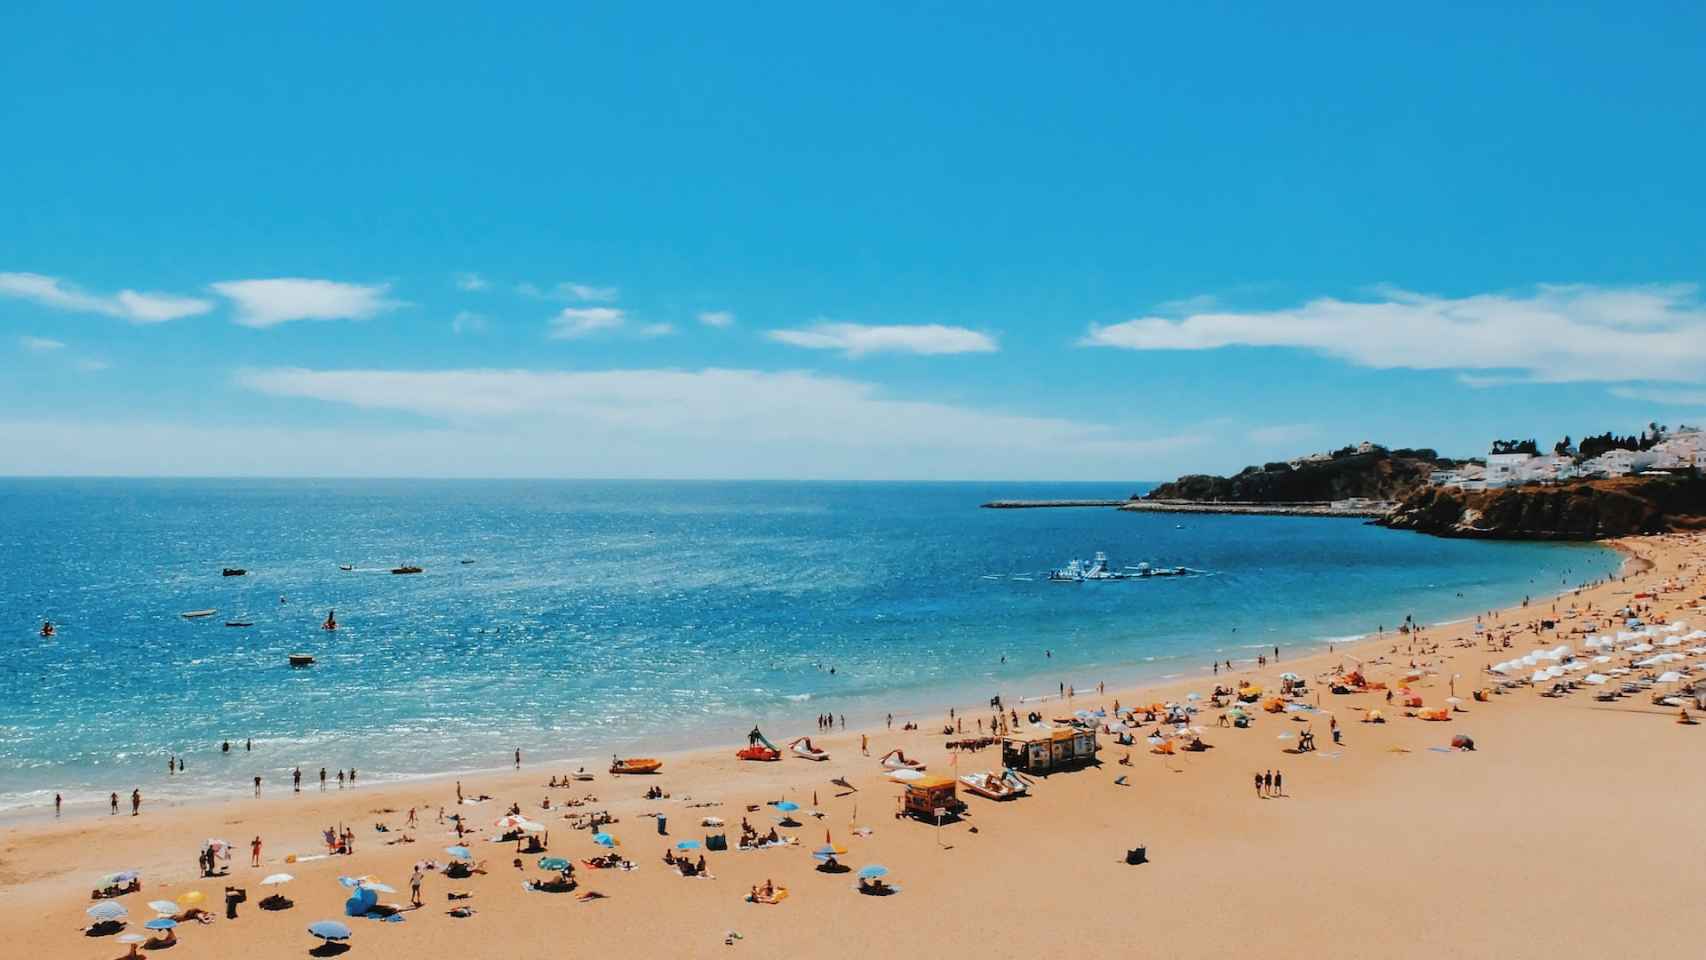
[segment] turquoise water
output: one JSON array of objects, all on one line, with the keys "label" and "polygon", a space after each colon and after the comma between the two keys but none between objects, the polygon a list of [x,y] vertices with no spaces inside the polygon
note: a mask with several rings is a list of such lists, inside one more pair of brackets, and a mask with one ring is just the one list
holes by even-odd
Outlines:
[{"label": "turquoise water", "polygon": [[[281,785],[291,767],[356,767],[369,780],[500,765],[518,744],[530,757],[595,758],[641,743],[652,749],[737,738],[758,718],[779,734],[809,731],[812,716],[830,710],[856,723],[958,696],[1023,695],[1097,682],[1182,673],[1275,644],[1291,649],[1401,621],[1455,618],[1611,573],[1619,560],[1596,546],[1451,542],[1334,519],[1172,516],[1085,509],[987,511],[977,504],[998,497],[1125,497],[1132,485],[546,482],[1,480],[0,487],[0,621],[13,647],[0,687],[0,810],[42,803],[58,790],[75,802],[140,785],[150,797],[245,788],[256,772]],[[1063,586],[1040,580],[1043,571],[1099,549],[1119,564],[1183,564],[1209,573],[1182,579]],[[218,742],[253,737],[256,751],[220,755]],[[319,665],[292,671],[287,653],[313,652]],[[186,756],[187,773],[167,779],[166,757]],[[384,572],[402,561],[426,567],[415,577]],[[342,627],[333,634],[317,628],[332,607]],[[44,617],[60,625],[55,639],[35,635]],[[204,607],[219,614],[193,622],[178,614]],[[223,566],[249,568],[249,577],[221,578]]]}]

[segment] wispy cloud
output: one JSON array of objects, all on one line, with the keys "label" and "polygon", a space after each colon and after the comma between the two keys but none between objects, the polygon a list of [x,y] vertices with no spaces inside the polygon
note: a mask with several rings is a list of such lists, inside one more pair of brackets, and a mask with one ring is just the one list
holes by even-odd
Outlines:
[{"label": "wispy cloud", "polygon": [[548,338],[553,339],[580,339],[600,332],[620,328],[625,322],[625,313],[619,309],[604,307],[566,308],[549,320]]},{"label": "wispy cloud", "polygon": [[27,335],[19,337],[19,344],[25,350],[36,353],[41,353],[61,350],[66,346],[64,342],[53,339]]},{"label": "wispy cloud", "polygon": [[9,272],[0,274],[0,296],[28,300],[51,308],[75,312],[92,313],[121,318],[137,324],[152,324],[205,313],[214,307],[209,300],[159,293],[142,293],[127,289],[111,295],[86,292],[58,278],[34,273]]},{"label": "wispy cloud", "polygon": [[766,335],[770,340],[807,349],[838,350],[850,357],[886,352],[934,355],[995,352],[998,348],[996,341],[989,335],[963,327],[936,325],[870,325],[847,323],[820,322],[805,328],[771,330]]},{"label": "wispy cloud", "polygon": [[1706,407],[1706,390],[1676,388],[1626,387],[1611,388],[1610,393],[1619,398],[1663,405],[1685,405]]},{"label": "wispy cloud", "polygon": [[1201,312],[1178,318],[1151,315],[1111,325],[1091,325],[1081,345],[1144,350],[1208,350],[1231,346],[1300,348],[1368,367],[1516,371],[1537,382],[1653,380],[1706,383],[1706,312],[1693,285],[1612,288],[1583,285],[1542,285],[1520,294],[1504,293],[1447,298],[1382,286],[1378,300],[1354,302],[1324,297],[1294,309],[1259,312]]},{"label": "wispy cloud", "polygon": [[523,295],[543,299],[552,299],[582,302],[613,302],[619,298],[619,288],[612,286],[601,286],[571,281],[559,283],[545,289],[532,283],[522,283],[517,286],[517,292]]},{"label": "wispy cloud", "polygon": [[212,289],[234,302],[238,312],[235,321],[241,325],[258,328],[266,328],[293,321],[345,319],[364,320],[402,304],[386,298],[390,284],[361,285],[313,278],[274,278],[229,281],[212,284]]},{"label": "wispy cloud", "polygon": [[452,320],[452,331],[457,334],[472,333],[482,333],[486,330],[488,318],[481,314],[471,311],[459,311]]},{"label": "wispy cloud", "polygon": [[467,292],[477,292],[487,290],[491,284],[479,274],[470,272],[463,272],[455,275],[453,280],[457,289]]},{"label": "wispy cloud", "polygon": [[[953,404],[893,398],[875,384],[802,372],[770,372],[731,369],[550,372],[503,369],[409,371],[272,368],[241,372],[237,383],[270,396],[309,399],[359,409],[424,417],[437,424],[408,439],[392,434],[380,441],[385,447],[407,446],[385,461],[382,469],[429,474],[466,473],[469,462],[510,475],[912,477],[1132,477],[1159,468],[1158,458],[1171,455],[1178,465],[1215,443],[1212,430],[1149,431],[1080,419],[1028,416]],[[580,443],[546,442],[571,427]],[[377,469],[364,459],[355,472]]]},{"label": "wispy cloud", "polygon": [[723,310],[700,312],[697,316],[698,322],[706,326],[720,329],[727,328],[733,325],[736,318],[732,312]]},{"label": "wispy cloud", "polygon": [[96,358],[85,358],[75,361],[74,366],[79,370],[85,372],[99,372],[107,370],[111,368],[112,364],[108,361]]},{"label": "wispy cloud", "polygon": [[646,324],[635,331],[639,336],[650,339],[671,335],[677,331],[673,324],[665,322]]}]

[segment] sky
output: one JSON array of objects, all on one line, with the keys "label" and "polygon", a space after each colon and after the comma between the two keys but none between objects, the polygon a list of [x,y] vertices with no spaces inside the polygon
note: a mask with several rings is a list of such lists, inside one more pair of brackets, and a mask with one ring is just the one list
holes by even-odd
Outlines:
[{"label": "sky", "polygon": [[1569,4],[1518,12],[1455,4],[1385,10],[1346,5],[694,4],[473,7],[422,2],[294,9],[248,5],[109,4],[79,7],[13,0],[0,15],[0,474],[1135,480],[1226,470],[1365,440],[1472,456],[1500,436],[1540,438],[1706,421],[1706,184],[1705,9],[1698,4]]}]

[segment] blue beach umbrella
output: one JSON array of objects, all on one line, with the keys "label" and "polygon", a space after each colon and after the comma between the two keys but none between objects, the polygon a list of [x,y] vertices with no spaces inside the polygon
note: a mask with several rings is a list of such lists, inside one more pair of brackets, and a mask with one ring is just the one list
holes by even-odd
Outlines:
[{"label": "blue beach umbrella", "polygon": [[562,871],[570,868],[570,863],[567,859],[559,857],[543,857],[538,862],[538,867],[545,870]]},{"label": "blue beach umbrella", "polygon": [[446,846],[445,852],[454,857],[466,860],[473,860],[470,849],[465,846]]},{"label": "blue beach umbrella", "polygon": [[364,878],[347,876],[339,876],[338,883],[345,888],[352,889],[361,886]]},{"label": "blue beach umbrella", "polygon": [[676,844],[676,848],[682,850],[687,850],[698,849],[701,845],[700,840],[690,839],[685,839],[680,841]]},{"label": "blue beach umbrella", "polygon": [[889,871],[887,867],[876,864],[862,867],[858,873],[858,877],[864,879],[873,879],[882,877],[887,875]]},{"label": "blue beach umbrella", "polygon": [[613,847],[618,845],[618,841],[611,835],[607,833],[601,832],[593,836],[593,843],[606,847]]},{"label": "blue beach umbrella", "polygon": [[107,922],[123,920],[128,916],[128,911],[123,905],[113,901],[103,901],[87,908],[86,912],[88,916],[99,922]]},{"label": "blue beach umbrella", "polygon": [[336,921],[323,920],[312,924],[307,929],[310,934],[325,941],[340,941],[350,939],[351,931],[347,925]]},{"label": "blue beach umbrella", "polygon": [[167,917],[160,917],[147,921],[144,925],[145,928],[152,930],[170,930],[178,926],[177,921]]},{"label": "blue beach umbrella", "polygon": [[784,812],[791,812],[799,810],[800,806],[792,801],[784,800],[776,803],[776,808]]}]

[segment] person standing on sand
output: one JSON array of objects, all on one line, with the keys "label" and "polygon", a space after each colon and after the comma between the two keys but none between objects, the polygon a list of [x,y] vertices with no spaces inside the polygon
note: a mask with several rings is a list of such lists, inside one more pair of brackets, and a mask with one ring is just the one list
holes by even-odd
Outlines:
[{"label": "person standing on sand", "polygon": [[1261,773],[1257,772],[1254,776],[1255,789],[1259,799],[1263,796],[1263,781]]},{"label": "person standing on sand", "polygon": [[423,905],[421,889],[424,878],[420,863],[416,863],[410,879],[411,901],[416,908]]},{"label": "person standing on sand", "polygon": [[139,789],[133,789],[131,797],[132,813],[133,817],[139,815],[139,811],[141,803],[141,795]]},{"label": "person standing on sand", "polygon": [[260,775],[255,775],[253,779],[254,793],[255,797],[260,798],[262,778]]},{"label": "person standing on sand", "polygon": [[458,804],[463,803],[463,792],[461,783],[458,779],[456,782],[456,795]]},{"label": "person standing on sand", "polygon": [[1270,770],[1265,773],[1263,780],[1263,785],[1264,791],[1267,795],[1272,796],[1273,784],[1273,772]]},{"label": "person standing on sand", "polygon": [[1274,789],[1275,796],[1284,796],[1283,789],[1283,774],[1276,770],[1273,777]]},{"label": "person standing on sand", "polygon": [[868,735],[861,733],[861,754],[868,756],[869,753],[868,748]]},{"label": "person standing on sand", "polygon": [[261,866],[261,861],[262,841],[258,834],[251,842],[251,867],[257,868]]}]

